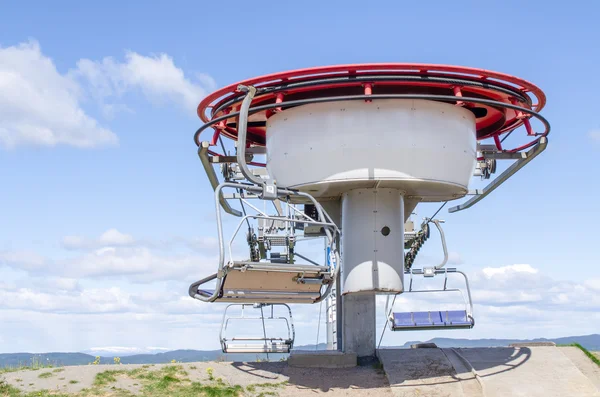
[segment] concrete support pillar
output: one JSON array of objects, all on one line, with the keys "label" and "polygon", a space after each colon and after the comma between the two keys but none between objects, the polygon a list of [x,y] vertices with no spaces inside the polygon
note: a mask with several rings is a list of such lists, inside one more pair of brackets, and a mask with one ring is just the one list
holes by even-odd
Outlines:
[{"label": "concrete support pillar", "polygon": [[344,193],[342,200],[342,216],[343,220],[342,237],[342,278],[343,302],[342,306],[343,316],[343,348],[345,352],[353,352],[360,356],[374,356],[376,345],[376,294],[394,294],[403,292],[404,259],[404,224],[405,214],[403,193],[399,189],[357,189]]},{"label": "concrete support pillar", "polygon": [[343,345],[343,351],[355,353],[358,357],[375,356],[376,340],[376,296],[373,294],[364,295],[366,294],[350,294],[343,297]]}]

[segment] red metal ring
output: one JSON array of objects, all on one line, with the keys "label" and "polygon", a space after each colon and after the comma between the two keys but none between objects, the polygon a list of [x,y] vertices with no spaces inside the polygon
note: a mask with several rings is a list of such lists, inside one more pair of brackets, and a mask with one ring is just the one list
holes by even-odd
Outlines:
[{"label": "red metal ring", "polygon": [[[493,99],[500,102],[515,104],[539,113],[547,101],[544,93],[535,85],[527,81],[510,75],[482,69],[445,65],[422,64],[381,63],[374,64],[338,65],[294,70],[257,77],[224,87],[212,93],[202,100],[197,109],[198,115],[203,122],[208,123],[215,118],[237,110],[235,105],[226,109],[219,109],[220,105],[241,96],[237,89],[239,85],[254,85],[258,90],[288,83],[318,81],[329,78],[353,76],[359,76],[363,79],[367,76],[407,75],[423,77],[423,80],[405,82],[378,80],[376,86],[369,85],[369,91],[386,89],[391,90],[435,90],[448,89],[458,96],[476,96]],[[498,137],[525,124],[531,116],[524,116],[513,111],[489,106],[482,106],[490,116],[478,118],[477,130],[479,140]],[[296,95],[320,97],[335,90],[347,90],[359,85],[361,92],[365,93],[365,83],[348,81],[343,84],[325,84],[273,93],[258,94],[251,105],[280,102],[283,94],[292,99]],[[485,83],[520,93],[527,101],[514,97],[497,89],[467,85],[446,86],[445,84],[428,81],[427,77],[435,77],[470,81],[478,84]],[[264,127],[249,127],[248,143],[263,146],[264,139],[254,139],[264,133]],[[237,127],[225,124],[214,133],[223,135],[236,140]],[[519,151],[533,146],[536,140],[508,151]],[[255,115],[255,119],[266,120],[273,112],[265,114]],[[470,106],[457,99],[457,104],[468,107]]]}]

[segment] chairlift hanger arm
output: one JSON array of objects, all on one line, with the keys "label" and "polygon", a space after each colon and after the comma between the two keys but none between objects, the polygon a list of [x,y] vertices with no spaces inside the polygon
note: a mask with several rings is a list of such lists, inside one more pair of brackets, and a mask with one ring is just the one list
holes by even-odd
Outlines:
[{"label": "chairlift hanger arm", "polygon": [[[204,168],[210,183],[214,191],[218,187],[219,181],[214,169],[211,163],[209,156],[209,142],[202,142],[198,149],[198,155]],[[232,208],[222,195],[219,198],[219,203],[223,208],[226,213],[239,217],[242,216],[242,212]]]},{"label": "chairlift hanger arm", "polygon": [[247,180],[256,185],[263,185],[264,181],[263,179],[254,175],[247,165],[245,157],[246,157],[246,138],[248,118],[248,112],[253,98],[256,93],[256,88],[252,86],[238,86],[238,90],[247,92],[243,100],[238,117],[238,132],[237,161],[242,173]]},{"label": "chairlift hanger arm", "polygon": [[535,146],[525,153],[515,162],[501,174],[493,180],[485,187],[473,197],[461,204],[450,208],[448,211],[451,213],[457,212],[471,207],[480,201],[501,185],[503,183],[546,149],[548,140],[545,136],[541,136]]}]

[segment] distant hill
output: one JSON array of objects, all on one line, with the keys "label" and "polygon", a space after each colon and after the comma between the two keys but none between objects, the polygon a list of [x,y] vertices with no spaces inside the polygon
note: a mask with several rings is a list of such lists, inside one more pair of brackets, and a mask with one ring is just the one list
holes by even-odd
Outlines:
[{"label": "distant hill", "polygon": [[[120,356],[122,364],[153,364],[168,363],[174,360],[180,362],[215,361],[254,361],[267,359],[265,354],[224,354],[219,350],[202,351],[196,350],[175,350],[162,353],[148,354],[137,354],[126,356],[113,355],[101,357],[100,364],[112,364],[114,356]],[[507,346],[512,343],[526,342],[552,341],[558,344],[568,344],[577,342],[589,350],[594,351],[600,351],[600,333],[591,335],[575,336],[551,339],[540,338],[528,340],[510,339],[465,339],[435,338],[425,342],[434,342],[440,347],[494,347]],[[86,365],[95,361],[95,356],[83,353],[45,353],[41,354],[23,353],[0,354],[0,368],[9,366],[14,367],[24,365],[31,365],[33,361],[50,364],[55,366],[76,365]],[[325,350],[325,344],[319,344],[318,346],[312,345],[296,346],[297,350]],[[286,358],[287,354],[269,354],[269,360],[274,361]],[[424,342],[422,341],[406,342],[403,347],[408,347],[412,344]]]},{"label": "distant hill", "polygon": [[[154,364],[169,363],[174,360],[178,362],[219,361],[255,361],[267,359],[265,354],[236,354],[232,355],[224,354],[219,350],[209,351],[187,350],[176,350],[168,352],[153,354],[140,354],[121,357],[119,355],[113,356],[100,356],[100,364],[110,364],[114,363],[114,357],[120,357],[121,364]],[[47,363],[55,366],[78,365],[86,365],[95,361],[95,356],[83,353],[52,353],[33,354],[31,353],[16,353],[0,354],[0,368],[5,367],[28,366],[35,362]],[[269,354],[269,360],[274,361],[287,357],[287,354]]]},{"label": "distant hill", "polygon": [[600,350],[600,334],[591,334],[593,335],[574,336],[550,339],[540,338],[526,340],[520,339],[472,339],[433,338],[433,339],[426,341],[413,341],[405,343],[403,347],[409,348],[411,344],[426,342],[433,342],[439,347],[497,347],[508,346],[509,344],[521,342],[544,342],[551,341],[557,344],[565,344],[578,343],[587,349],[592,351],[596,351]]}]

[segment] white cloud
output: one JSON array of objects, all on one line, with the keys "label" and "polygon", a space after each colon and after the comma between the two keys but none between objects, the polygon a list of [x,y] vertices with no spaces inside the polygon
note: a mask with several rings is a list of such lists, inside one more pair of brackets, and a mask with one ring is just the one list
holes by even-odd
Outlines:
[{"label": "white cloud", "polygon": [[144,56],[132,51],[128,51],[123,62],[118,61],[111,57],[106,57],[100,61],[85,59],[78,60],[77,69],[72,73],[88,83],[93,96],[103,104],[105,112],[110,115],[124,106],[120,104],[104,104],[105,101],[123,96],[127,91],[138,90],[150,101],[159,104],[171,102],[177,103],[187,110],[194,110],[202,98],[207,94],[208,90],[214,89],[216,83],[208,76],[199,74],[193,80],[185,76],[183,70],[176,66],[172,57],[163,53],[150,56]]},{"label": "white cloud", "polygon": [[0,48],[0,146],[11,148],[20,145],[31,145],[52,146],[63,144],[79,147],[92,147],[118,144],[117,136],[110,130],[101,126],[95,119],[87,115],[80,106],[81,93],[80,86],[70,76],[59,73],[52,60],[43,55],[37,42],[33,41],[16,46]]},{"label": "white cloud", "polygon": [[213,257],[195,255],[182,253],[162,254],[145,247],[105,247],[70,258],[53,260],[48,259],[44,261],[44,265],[33,264],[27,261],[27,257],[16,257],[9,261],[0,262],[12,268],[25,271],[62,277],[89,278],[109,278],[122,277],[132,282],[143,283],[165,280],[189,280],[216,271],[217,259]]},{"label": "white cloud", "polygon": [[103,233],[96,239],[87,239],[81,236],[65,236],[62,240],[62,246],[67,249],[72,250],[87,250],[110,246],[131,246],[137,243],[131,235],[123,233],[114,228],[108,230]]},{"label": "white cloud", "polygon": [[174,237],[162,240],[146,239],[136,239],[130,235],[113,228],[106,231],[97,238],[88,238],[81,236],[73,235],[64,237],[61,242],[62,247],[68,250],[90,251],[110,247],[143,247],[151,249],[164,250],[170,250],[179,247],[185,247],[191,250],[204,253],[208,252],[212,254],[216,252],[218,245],[218,240],[213,237]]},{"label": "white cloud", "polygon": [[499,275],[511,275],[517,273],[522,273],[535,274],[539,271],[528,264],[516,264],[514,265],[498,267],[487,267],[482,270],[484,276],[489,279]]},{"label": "white cloud", "polygon": [[584,283],[584,285],[588,288],[600,291],[600,279],[592,279],[590,280],[586,280]]},{"label": "white cloud", "polygon": [[133,91],[140,91],[146,99],[155,104],[176,103],[193,115],[193,111],[204,96],[216,86],[212,77],[196,73],[193,78],[186,76],[183,70],[175,65],[173,58],[164,53],[146,56],[130,51],[126,52],[124,62],[107,56],[100,61],[80,59],[72,70],[63,74],[58,71],[52,59],[43,54],[37,42],[32,41],[14,46],[0,48],[0,147],[11,148],[22,145],[56,146],[67,145],[84,148],[114,145],[118,144],[117,136],[84,111],[80,104],[91,97],[95,98],[104,117],[110,119],[120,112],[134,112],[135,108],[128,104],[115,102],[123,100],[124,95]]},{"label": "white cloud", "polygon": [[588,132],[588,137],[592,140],[598,143],[600,143],[600,129],[593,129]]},{"label": "white cloud", "polygon": [[100,236],[99,241],[104,244],[109,245],[125,245],[133,243],[134,241],[133,237],[130,235],[122,233],[115,229],[109,229]]},{"label": "white cloud", "polygon": [[176,281],[197,279],[216,271],[217,263],[216,239],[209,237],[187,239],[179,237],[163,241],[139,240],[130,235],[110,228],[96,239],[90,239],[80,236],[68,236],[62,239],[62,244],[65,249],[79,251],[78,255],[55,259],[43,257],[32,252],[0,252],[0,264],[18,270],[25,271],[33,275],[41,274],[64,278],[123,278],[134,283],[150,283],[156,281],[172,280]]},{"label": "white cloud", "polygon": [[35,271],[44,268],[47,264],[46,258],[33,252],[25,251],[0,251],[0,265],[11,267],[16,267],[28,271]]},{"label": "white cloud", "polygon": [[581,311],[594,310],[600,311],[600,295],[595,288],[595,280],[584,281],[580,283],[554,279],[543,274],[536,268],[528,264],[517,264],[508,266],[485,268],[473,275],[472,280],[475,303],[489,307],[526,304],[536,308],[550,311],[561,310]]},{"label": "white cloud", "polygon": [[28,277],[27,279],[21,280],[17,283],[20,285],[25,285],[37,291],[50,293],[57,292],[74,292],[81,291],[81,285],[77,279],[65,277]]}]

